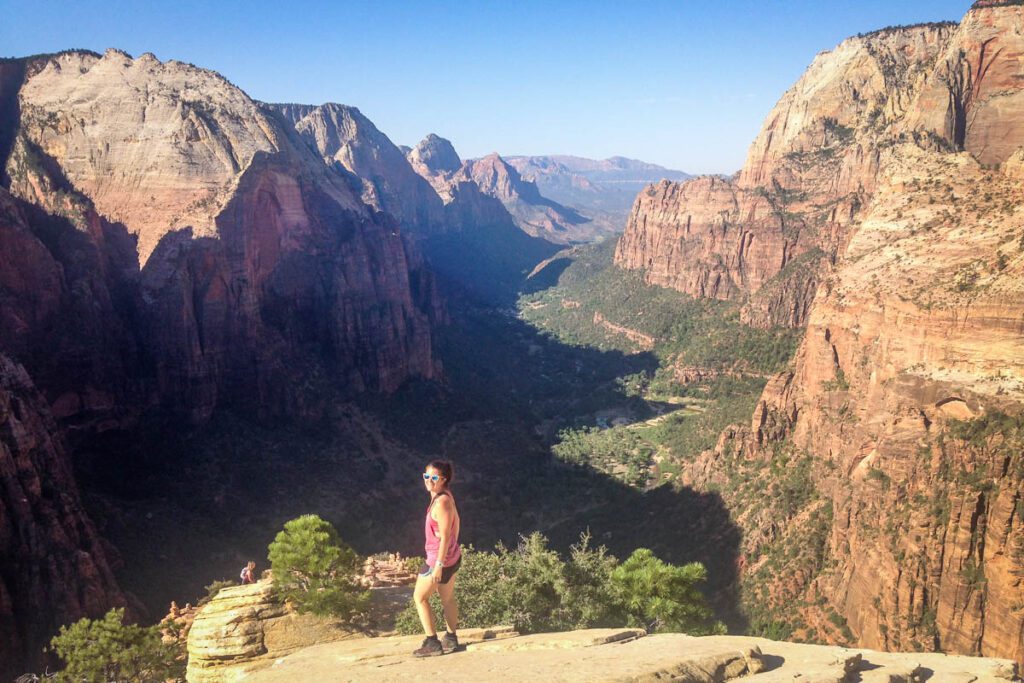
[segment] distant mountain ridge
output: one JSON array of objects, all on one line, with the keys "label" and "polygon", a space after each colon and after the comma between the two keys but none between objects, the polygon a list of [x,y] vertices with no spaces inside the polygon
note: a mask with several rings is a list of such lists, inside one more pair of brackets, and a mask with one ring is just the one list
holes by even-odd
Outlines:
[{"label": "distant mountain ridge", "polygon": [[628,209],[637,193],[647,185],[664,179],[682,181],[691,178],[691,174],[642,161],[619,156],[598,160],[569,155],[546,155],[542,156],[508,156],[507,161],[519,171],[525,179],[534,181],[550,197],[571,203],[570,199],[579,195],[569,194],[559,199],[559,195],[571,187],[583,192],[616,196],[620,194],[625,201],[620,206]]},{"label": "distant mountain ridge", "polygon": [[609,226],[612,232],[624,231],[627,216],[638,194],[648,185],[665,179],[678,182],[692,178],[690,174],[642,161],[619,156],[598,160],[569,155],[546,155],[542,156],[509,156],[505,160],[517,170],[525,180],[533,181],[544,195],[578,210],[600,224]]}]

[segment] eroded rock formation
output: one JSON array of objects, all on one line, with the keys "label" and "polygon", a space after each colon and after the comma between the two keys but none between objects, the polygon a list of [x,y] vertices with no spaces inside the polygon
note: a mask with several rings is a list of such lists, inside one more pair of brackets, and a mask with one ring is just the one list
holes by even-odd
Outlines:
[{"label": "eroded rock formation", "polygon": [[[863,175],[864,201],[838,234],[834,263],[819,275],[816,293],[805,315],[807,333],[792,369],[769,382],[750,425],[729,429],[714,448],[688,463],[683,480],[699,488],[712,485],[722,494],[744,532],[744,585],[752,621],[759,629],[894,650],[940,650],[1024,660],[1024,522],[1020,502],[1024,496],[1024,262],[1019,226],[1024,199],[1020,169],[1024,139],[1014,123],[1001,128],[999,108],[1014,105],[1021,84],[1024,8],[1015,3],[977,3],[958,28],[898,29],[896,34],[934,37],[914,42],[936,56],[933,65],[918,65],[912,97],[891,98],[878,117],[892,117],[895,138],[877,148],[873,171]],[[975,101],[977,148],[928,123],[956,113],[955,86],[942,97],[930,93],[941,73],[946,73],[949,50],[980,58],[985,43],[986,73],[1002,85]],[[741,178],[778,176],[788,156],[771,153],[773,142],[756,142]]]},{"label": "eroded rock formation", "polygon": [[[852,226],[876,184],[881,152],[899,136],[898,125],[952,33],[952,25],[933,25],[895,29],[852,38],[817,56],[803,76],[776,104],[750,149],[744,167],[735,178],[705,177],[679,183],[661,182],[639,194],[616,252],[616,263],[625,268],[644,269],[649,283],[671,287],[695,296],[747,302],[744,317],[753,324],[801,326],[806,323],[811,294],[820,280],[821,269],[807,267],[808,258],[823,265],[834,260],[845,246]],[[771,295],[751,297],[769,282],[773,288]],[[806,256],[809,252],[821,252],[825,259]],[[789,265],[803,257],[801,268]]]},{"label": "eroded rock formation", "polygon": [[[306,420],[317,420],[332,403],[366,392],[391,392],[409,378],[438,376],[432,345],[432,323],[444,318],[434,279],[397,218],[362,202],[361,181],[346,170],[328,165],[291,125],[218,75],[190,65],[111,50],[104,54],[71,52],[4,63],[0,72],[0,148],[4,172],[0,203],[0,350],[25,366],[43,397],[41,405],[57,419],[33,422],[34,441],[61,443],[63,429],[89,433],[135,427],[145,415],[200,424],[221,408]],[[56,625],[122,601],[76,499],[67,462],[57,483],[42,486],[42,497],[69,497],[53,515],[27,518],[19,511],[10,523],[33,545],[4,554],[0,569],[16,597],[3,600],[19,624],[4,628],[23,640],[19,658],[53,635]],[[81,548],[80,580],[65,578],[74,548]],[[45,571],[30,563],[49,554],[54,558]],[[20,602],[32,598],[37,615],[29,617]],[[39,479],[49,483],[58,476],[40,470]]]},{"label": "eroded rock formation", "polygon": [[[12,195],[64,220],[62,243],[77,239],[74,252],[56,257],[68,268],[87,255],[102,268],[93,277],[106,286],[89,287],[102,311],[115,308],[114,283],[124,304],[115,317],[135,335],[134,345],[151,365],[127,367],[109,384],[141,384],[139,374],[152,375],[152,384],[140,388],[144,405],[156,403],[204,421],[223,400],[246,398],[274,413],[295,414],[318,409],[293,391],[314,375],[332,375],[345,396],[368,390],[391,391],[409,377],[434,375],[429,318],[439,310],[430,277],[392,218],[372,212],[352,190],[348,177],[325,166],[290,128],[215,73],[174,62],[161,63],[149,54],[134,60],[115,50],[105,54],[71,53],[31,61],[18,95],[19,131],[6,164]],[[82,399],[72,396],[61,402],[61,413],[71,414]],[[101,355],[110,345],[91,339],[84,346]],[[34,251],[40,252],[41,227],[35,231]],[[139,255],[130,254],[136,238]]]},{"label": "eroded rock formation", "polygon": [[187,678],[190,683],[221,683],[248,678],[252,670],[267,667],[276,659],[301,648],[353,637],[353,630],[332,619],[299,614],[272,597],[272,581],[264,580],[253,584],[222,589],[211,601],[199,609],[188,632],[187,647],[189,656]]}]

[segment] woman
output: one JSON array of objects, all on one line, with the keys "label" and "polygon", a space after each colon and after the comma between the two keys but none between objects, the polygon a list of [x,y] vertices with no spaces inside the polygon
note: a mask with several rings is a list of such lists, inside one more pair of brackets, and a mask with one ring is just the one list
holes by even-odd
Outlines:
[{"label": "woman", "polygon": [[[449,653],[458,650],[457,629],[458,609],[454,594],[455,575],[461,565],[461,551],[459,544],[460,519],[454,500],[449,489],[453,476],[453,468],[451,462],[435,460],[426,467],[423,476],[424,485],[431,497],[424,523],[426,561],[419,574],[414,593],[414,600],[426,637],[421,647],[413,652],[417,656],[433,656]],[[441,599],[447,630],[442,640],[438,640],[429,599],[436,589]]]}]

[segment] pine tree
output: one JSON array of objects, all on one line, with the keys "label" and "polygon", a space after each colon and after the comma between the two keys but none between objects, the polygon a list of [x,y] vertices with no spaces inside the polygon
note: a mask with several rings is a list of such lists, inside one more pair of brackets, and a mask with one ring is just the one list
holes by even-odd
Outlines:
[{"label": "pine tree", "polygon": [[51,640],[51,648],[67,665],[59,675],[59,680],[80,683],[163,683],[170,680],[184,680],[184,654],[181,641],[166,642],[162,640],[159,626],[142,627],[123,623],[124,609],[112,609],[101,620],[84,618],[69,626],[62,626],[58,635]]},{"label": "pine tree", "polygon": [[360,559],[350,547],[343,543],[333,526],[316,515],[304,515],[286,523],[269,547],[269,559],[272,571],[274,592],[282,599],[291,601],[299,612],[350,619],[364,612],[369,601],[369,592],[361,589],[354,579],[360,567]]},{"label": "pine tree", "polygon": [[655,630],[684,632],[696,635],[712,632],[724,633],[724,626],[719,623],[708,626],[712,613],[697,586],[708,578],[703,564],[695,562],[680,566],[671,565],[658,559],[650,549],[640,548],[611,573],[611,582],[626,610],[629,624]]}]

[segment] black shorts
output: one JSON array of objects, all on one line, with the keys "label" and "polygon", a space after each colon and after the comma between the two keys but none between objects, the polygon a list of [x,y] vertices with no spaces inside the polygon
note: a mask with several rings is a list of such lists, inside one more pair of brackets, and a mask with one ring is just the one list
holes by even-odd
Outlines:
[{"label": "black shorts", "polygon": [[[440,583],[446,585],[459,569],[461,565],[461,555],[454,565],[442,568],[442,573]],[[424,562],[420,569],[419,576],[424,578],[431,576],[433,568]]]}]

